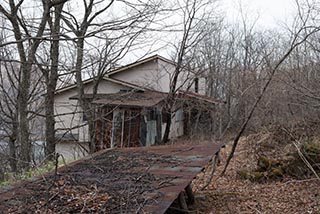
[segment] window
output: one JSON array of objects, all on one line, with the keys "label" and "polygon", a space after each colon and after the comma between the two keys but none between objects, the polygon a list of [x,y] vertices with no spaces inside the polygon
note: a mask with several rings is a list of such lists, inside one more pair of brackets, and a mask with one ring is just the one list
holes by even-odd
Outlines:
[{"label": "window", "polygon": [[87,117],[84,111],[82,114],[82,122],[87,122],[88,120],[87,121]]},{"label": "window", "polygon": [[194,80],[194,89],[197,94],[199,91],[199,79],[197,76]]}]

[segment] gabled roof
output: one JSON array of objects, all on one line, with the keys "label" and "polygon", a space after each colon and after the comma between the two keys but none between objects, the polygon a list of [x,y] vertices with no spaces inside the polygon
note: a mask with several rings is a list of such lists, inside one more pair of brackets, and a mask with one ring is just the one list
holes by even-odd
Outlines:
[{"label": "gabled roof", "polygon": [[106,76],[110,76],[115,74],[129,69],[133,67],[135,67],[142,64],[149,62],[153,60],[159,59],[170,64],[175,65],[176,65],[175,62],[172,61],[159,55],[154,55],[147,58],[140,60],[137,61],[127,65],[121,67],[117,69],[111,71],[107,73],[106,72]]},{"label": "gabled roof", "polygon": [[[143,90],[140,86],[127,82],[113,78],[109,77],[112,75],[122,72],[139,65],[158,59],[159,59],[170,64],[174,65],[176,64],[172,61],[159,55],[154,55],[149,57],[129,64],[110,71],[111,72],[106,73],[103,79],[104,80],[120,84],[125,86],[130,87],[134,89]],[[61,92],[67,91],[71,89],[75,88],[78,86],[76,84],[72,84],[72,85],[57,89],[56,92],[56,94],[63,93]],[[89,78],[91,79],[84,80],[83,83],[84,85],[90,83],[95,79],[93,78]]]}]

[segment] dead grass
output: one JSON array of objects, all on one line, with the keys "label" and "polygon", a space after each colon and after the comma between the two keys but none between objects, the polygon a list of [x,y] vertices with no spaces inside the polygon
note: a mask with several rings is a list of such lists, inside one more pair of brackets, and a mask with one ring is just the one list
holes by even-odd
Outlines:
[{"label": "dead grass", "polygon": [[[237,175],[238,169],[251,169],[256,167],[256,156],[257,148],[252,146],[252,139],[242,138],[237,149],[235,156],[230,165],[225,176],[221,177],[219,176],[224,166],[227,156],[230,151],[230,145],[221,151],[221,163],[216,170],[215,175],[211,183],[205,190],[200,191],[202,184],[198,182],[203,180],[201,176],[195,181],[197,185],[195,189],[196,193],[196,202],[193,208],[193,213],[231,214],[240,213],[247,214],[251,213],[264,214],[282,213],[291,214],[299,214],[303,213],[310,214],[320,214],[320,181],[314,178],[306,180],[295,180],[286,176],[282,181],[270,181],[263,183],[254,183],[248,180],[240,179]],[[286,149],[290,150],[286,144],[280,144],[275,146],[271,146],[269,150],[264,147],[265,151],[278,157],[285,152],[278,149]],[[266,142],[271,138],[266,134],[258,136],[250,136],[256,139],[261,139],[261,142],[257,141],[260,145],[267,146]]]}]

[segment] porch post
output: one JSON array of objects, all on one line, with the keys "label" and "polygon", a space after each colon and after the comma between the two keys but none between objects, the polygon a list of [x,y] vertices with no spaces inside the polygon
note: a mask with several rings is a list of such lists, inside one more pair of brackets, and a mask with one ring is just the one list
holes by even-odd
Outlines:
[{"label": "porch post", "polygon": [[116,140],[117,136],[117,131],[119,127],[119,120],[121,120],[120,110],[119,109],[115,109],[113,112],[112,127],[111,136],[111,140],[110,147],[113,148],[117,146],[116,144],[117,138]]}]

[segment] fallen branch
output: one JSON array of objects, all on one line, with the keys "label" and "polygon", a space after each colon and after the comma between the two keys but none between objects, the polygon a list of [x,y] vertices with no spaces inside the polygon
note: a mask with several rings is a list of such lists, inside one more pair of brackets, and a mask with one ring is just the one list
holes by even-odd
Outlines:
[{"label": "fallen branch", "polygon": [[208,178],[205,184],[201,189],[201,191],[202,191],[207,188],[212,181],[214,174],[215,171],[217,166],[218,166],[219,160],[220,160],[219,153],[217,153],[214,157],[212,161],[212,167],[209,179]]},{"label": "fallen branch", "polygon": [[298,154],[301,159],[305,164],[312,172],[316,177],[319,181],[320,179],[320,178],[316,171],[315,170],[307,159],[301,151],[300,147],[296,144],[300,144],[301,146],[301,142],[296,139],[292,134],[291,132],[284,128],[282,128],[290,137],[294,139],[293,143],[297,150]]}]

